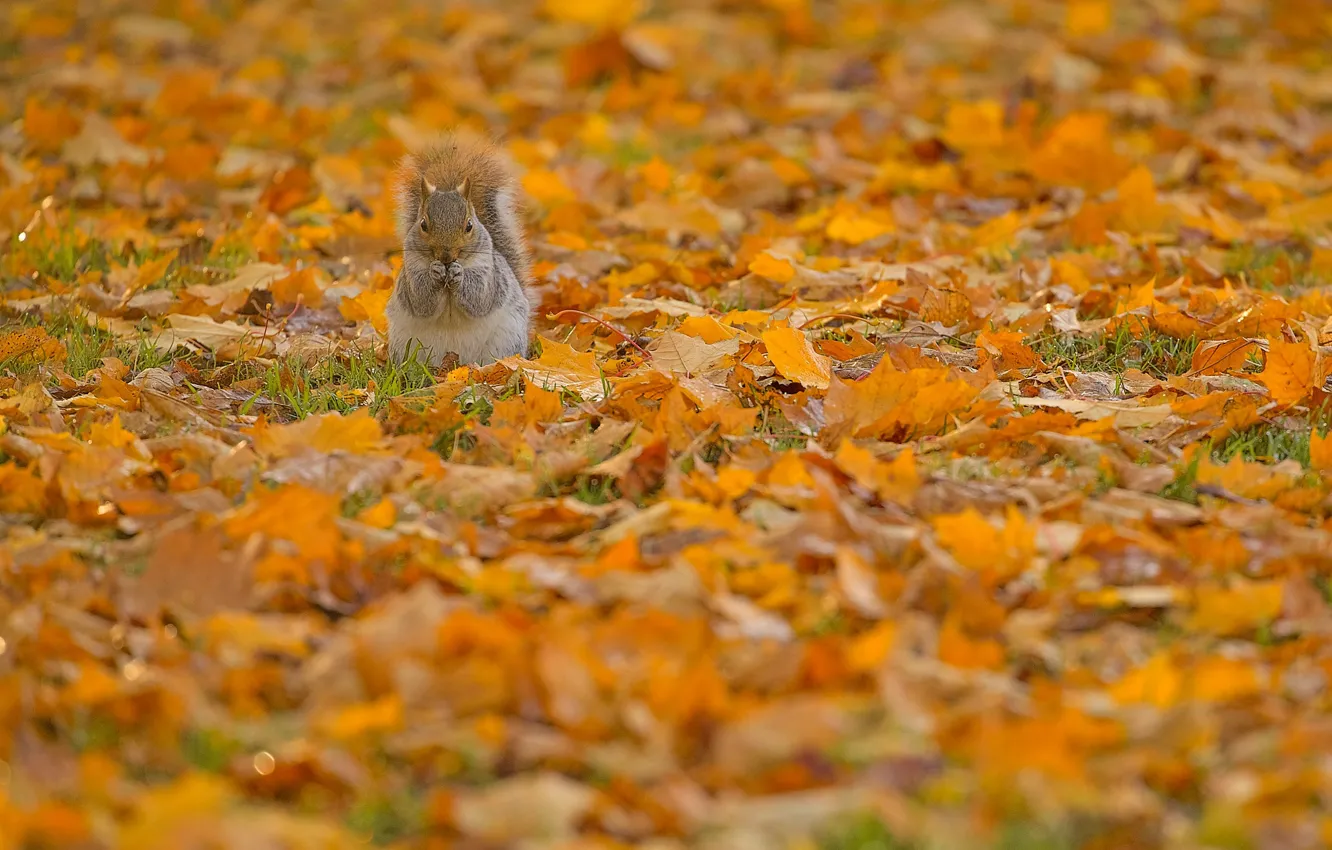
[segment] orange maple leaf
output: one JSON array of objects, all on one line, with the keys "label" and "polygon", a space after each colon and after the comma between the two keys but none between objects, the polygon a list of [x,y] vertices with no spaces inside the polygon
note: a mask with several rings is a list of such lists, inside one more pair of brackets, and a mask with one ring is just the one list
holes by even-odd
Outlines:
[{"label": "orange maple leaf", "polygon": [[1189,374],[1223,374],[1243,371],[1249,361],[1250,355],[1259,349],[1257,343],[1244,338],[1229,340],[1206,340],[1199,344],[1192,357]]},{"label": "orange maple leaf", "polygon": [[1306,344],[1274,340],[1269,343],[1265,366],[1256,379],[1266,386],[1273,400],[1279,404],[1287,407],[1303,401],[1315,387],[1314,380],[1316,361],[1315,352]]}]

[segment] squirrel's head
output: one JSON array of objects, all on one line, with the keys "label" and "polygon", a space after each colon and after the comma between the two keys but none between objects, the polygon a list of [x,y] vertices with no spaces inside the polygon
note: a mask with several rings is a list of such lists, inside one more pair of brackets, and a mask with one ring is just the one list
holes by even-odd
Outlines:
[{"label": "squirrel's head", "polygon": [[470,179],[466,179],[454,189],[441,190],[422,176],[419,188],[420,202],[415,230],[417,240],[434,260],[446,263],[454,262],[474,245],[481,227],[476,210],[470,198]]}]

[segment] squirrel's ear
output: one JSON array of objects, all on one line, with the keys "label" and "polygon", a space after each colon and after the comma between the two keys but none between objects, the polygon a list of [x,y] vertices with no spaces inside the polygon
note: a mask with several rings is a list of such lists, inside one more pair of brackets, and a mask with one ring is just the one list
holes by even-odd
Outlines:
[{"label": "squirrel's ear", "polygon": [[422,202],[436,191],[437,187],[426,179],[423,174],[420,180],[419,192]]},{"label": "squirrel's ear", "polygon": [[457,188],[457,192],[464,198],[470,200],[470,176],[464,178],[461,184]]}]

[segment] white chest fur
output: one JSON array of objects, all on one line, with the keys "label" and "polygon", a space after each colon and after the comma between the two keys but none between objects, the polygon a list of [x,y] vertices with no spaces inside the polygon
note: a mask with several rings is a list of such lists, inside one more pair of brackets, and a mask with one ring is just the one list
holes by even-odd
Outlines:
[{"label": "white chest fur", "polygon": [[510,310],[498,309],[481,318],[471,318],[450,303],[439,316],[431,318],[416,317],[404,310],[389,310],[391,350],[396,358],[413,351],[432,366],[438,366],[447,353],[457,353],[460,363],[485,364],[520,352],[519,345],[525,345],[527,329],[524,317]]}]

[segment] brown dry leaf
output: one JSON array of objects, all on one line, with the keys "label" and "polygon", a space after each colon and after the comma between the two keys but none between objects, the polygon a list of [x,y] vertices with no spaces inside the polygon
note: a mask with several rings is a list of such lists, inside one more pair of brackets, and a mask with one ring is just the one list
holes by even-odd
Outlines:
[{"label": "brown dry leaf", "polygon": [[248,607],[253,583],[253,552],[225,547],[225,537],[215,529],[204,530],[184,528],[165,533],[153,543],[152,552],[142,573],[133,579],[126,579],[123,591],[125,609],[134,616],[153,618],[165,609],[176,615],[187,613],[197,616],[204,616],[223,610]]},{"label": "brown dry leaf", "polygon": [[277,329],[250,326],[228,321],[218,322],[204,316],[192,316],[173,314],[166,317],[167,328],[153,338],[153,344],[160,351],[169,352],[176,348],[196,346],[213,351],[219,359],[232,360],[261,355],[272,350]]},{"label": "brown dry leaf", "polygon": [[1174,411],[1169,404],[1143,405],[1125,401],[1052,398],[1019,398],[1014,400],[1019,406],[1057,409],[1071,413],[1081,420],[1095,421],[1110,418],[1117,427],[1133,428],[1157,425],[1169,418]]},{"label": "brown dry leaf", "polygon": [[126,141],[113,124],[99,113],[91,112],[85,114],[80,132],[64,144],[62,157],[71,165],[85,167],[93,164],[112,165],[123,163],[143,166],[151,160],[149,152]]},{"label": "brown dry leaf", "polygon": [[491,842],[505,843],[523,841],[563,841],[572,837],[579,821],[589,812],[597,796],[595,790],[555,773],[542,772],[510,778],[493,784],[486,788],[460,793],[455,803],[455,817],[459,830],[465,835]]},{"label": "brown dry leaf", "polygon": [[652,355],[652,365],[667,372],[690,376],[702,374],[723,364],[726,358],[737,353],[740,340],[733,338],[709,342],[698,337],[676,332],[667,332],[653,342],[648,350]]}]

